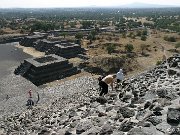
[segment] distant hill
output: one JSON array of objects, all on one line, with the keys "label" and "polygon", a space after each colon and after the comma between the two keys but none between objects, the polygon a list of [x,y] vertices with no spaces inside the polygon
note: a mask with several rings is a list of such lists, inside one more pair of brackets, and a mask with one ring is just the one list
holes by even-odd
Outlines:
[{"label": "distant hill", "polygon": [[159,8],[172,7],[180,7],[180,5],[174,6],[176,5],[160,5],[154,4],[140,3],[130,3],[132,4],[123,5],[118,7],[125,8]]}]

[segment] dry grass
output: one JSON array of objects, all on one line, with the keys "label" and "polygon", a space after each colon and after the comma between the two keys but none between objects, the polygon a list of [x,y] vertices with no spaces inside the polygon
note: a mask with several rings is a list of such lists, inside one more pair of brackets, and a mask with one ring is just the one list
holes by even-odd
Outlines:
[{"label": "dry grass", "polygon": [[[136,18],[130,18],[129,16],[128,20],[130,20],[130,19],[134,21],[138,20],[137,21],[137,22],[148,23],[154,24],[154,22],[153,21],[149,21],[145,18],[147,17],[139,17],[138,19]],[[125,19],[127,19],[126,17]]]},{"label": "dry grass", "polygon": [[[104,34],[99,35],[99,40],[95,40],[92,44],[98,47],[96,48],[88,48],[87,54],[93,57],[96,56],[105,56],[106,58],[107,53],[106,48],[106,44],[108,43],[117,44],[116,46],[116,50],[119,50],[119,53],[116,53],[116,55],[123,55],[124,50],[124,46],[127,44],[133,44],[134,48],[134,50],[133,50],[137,55],[137,57],[135,58],[138,62],[139,64],[139,68],[134,70],[133,71],[129,73],[129,75],[138,73],[142,71],[146,70],[151,67],[156,65],[157,61],[159,61],[163,59],[163,55],[164,55],[162,48],[162,46],[167,50],[174,49],[174,45],[175,43],[165,41],[164,38],[164,36],[174,36],[178,39],[177,43],[178,42],[180,41],[179,36],[177,33],[168,33],[157,31],[157,34],[151,34],[148,36],[146,41],[143,41],[139,38],[141,37],[136,37],[136,39],[132,39],[128,37],[126,38],[121,38],[123,37],[119,34],[106,33]],[[141,47],[139,47],[143,44],[150,46],[145,51],[145,53],[148,55],[146,56],[142,56],[141,53]],[[88,40],[84,40],[83,43],[83,47],[86,48],[88,47]],[[166,56],[168,57],[172,55],[174,53],[172,52],[166,51]],[[153,32],[150,29],[149,33]],[[129,34],[128,32],[127,36]],[[119,38],[119,40],[116,39]]]},{"label": "dry grass", "polygon": [[10,28],[2,28],[4,29],[0,29],[6,34],[16,34],[20,33],[20,30],[13,30]]}]

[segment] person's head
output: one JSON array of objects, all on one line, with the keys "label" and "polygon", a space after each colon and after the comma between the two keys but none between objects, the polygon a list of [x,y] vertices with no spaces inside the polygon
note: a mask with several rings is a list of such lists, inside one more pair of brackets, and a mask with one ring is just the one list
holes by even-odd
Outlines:
[{"label": "person's head", "polygon": [[101,81],[102,80],[102,76],[100,76],[99,78],[98,76],[98,81]]},{"label": "person's head", "polygon": [[116,74],[113,74],[113,78],[116,78]]},{"label": "person's head", "polygon": [[123,72],[123,69],[120,68],[119,72]]}]

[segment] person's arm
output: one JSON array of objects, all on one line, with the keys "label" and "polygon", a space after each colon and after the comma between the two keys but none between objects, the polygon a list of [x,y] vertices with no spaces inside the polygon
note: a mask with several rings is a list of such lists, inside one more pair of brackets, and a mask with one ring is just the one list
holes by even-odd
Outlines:
[{"label": "person's arm", "polygon": [[100,86],[100,81],[99,84],[99,91],[103,90],[102,89],[101,84]]},{"label": "person's arm", "polygon": [[113,80],[110,84],[110,85],[112,89],[113,92]]}]

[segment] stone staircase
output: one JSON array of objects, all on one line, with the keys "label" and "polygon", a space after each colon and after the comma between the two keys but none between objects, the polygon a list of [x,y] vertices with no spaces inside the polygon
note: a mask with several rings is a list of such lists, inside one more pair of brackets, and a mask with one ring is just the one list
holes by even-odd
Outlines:
[{"label": "stone staircase", "polygon": [[28,71],[31,67],[31,64],[26,63],[28,64],[22,63],[21,63],[20,67],[19,65],[17,69],[15,69],[14,74],[24,76]]}]

